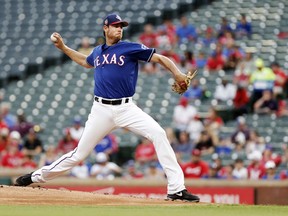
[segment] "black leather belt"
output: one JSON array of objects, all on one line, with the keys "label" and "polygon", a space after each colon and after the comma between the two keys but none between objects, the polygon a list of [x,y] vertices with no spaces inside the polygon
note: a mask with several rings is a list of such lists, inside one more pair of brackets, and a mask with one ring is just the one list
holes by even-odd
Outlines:
[{"label": "black leather belt", "polygon": [[95,96],[94,99],[96,102],[99,102],[103,104],[110,105],[121,105],[123,103],[127,103],[129,102],[129,98],[125,98],[123,101],[123,99],[111,100],[103,99],[103,98],[100,100],[101,99]]}]

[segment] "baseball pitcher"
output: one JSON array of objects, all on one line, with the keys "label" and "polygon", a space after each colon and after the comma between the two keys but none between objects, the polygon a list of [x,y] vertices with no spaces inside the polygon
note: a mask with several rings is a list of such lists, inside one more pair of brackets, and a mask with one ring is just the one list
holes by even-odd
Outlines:
[{"label": "baseball pitcher", "polygon": [[106,135],[116,128],[125,128],[135,133],[145,137],[153,142],[159,160],[167,177],[168,184],[167,191],[167,198],[173,200],[181,200],[193,202],[199,202],[199,197],[190,193],[185,189],[183,172],[178,163],[163,128],[151,117],[136,106],[132,99],[135,92],[135,88],[138,75],[138,61],[159,63],[169,71],[171,72],[175,80],[172,89],[181,94],[186,91],[192,78],[196,75],[196,71],[185,74],[181,73],[174,63],[168,58],[162,55],[156,53],[154,48],[149,48],[141,44],[122,41],[123,27],[128,26],[128,22],[122,20],[120,16],[116,14],[110,14],[103,20],[103,32],[106,39],[106,43],[95,47],[88,57],[68,47],[63,41],[61,36],[58,32],[53,33],[53,41],[55,46],[77,63],[86,68],[94,68],[94,78],[95,82],[94,93],[94,102],[87,120],[85,124],[85,128],[77,147],[72,151],[64,155],[50,165],[41,168],[32,173],[24,175],[16,179],[15,186],[25,186],[35,183],[39,183],[48,181],[62,174],[84,160],[90,153],[98,142]]}]

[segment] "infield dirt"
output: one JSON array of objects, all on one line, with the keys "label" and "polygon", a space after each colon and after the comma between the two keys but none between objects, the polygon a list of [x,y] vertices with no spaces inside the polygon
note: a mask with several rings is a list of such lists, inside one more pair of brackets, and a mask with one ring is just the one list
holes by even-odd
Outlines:
[{"label": "infield dirt", "polygon": [[127,205],[135,206],[152,205],[188,205],[183,202],[177,202],[167,201],[160,199],[153,199],[143,198],[131,197],[116,195],[110,195],[98,194],[89,192],[69,191],[65,190],[49,189],[38,187],[22,187],[8,186],[0,185],[0,203],[3,205],[68,205],[82,205],[80,206],[87,205],[112,206]]}]

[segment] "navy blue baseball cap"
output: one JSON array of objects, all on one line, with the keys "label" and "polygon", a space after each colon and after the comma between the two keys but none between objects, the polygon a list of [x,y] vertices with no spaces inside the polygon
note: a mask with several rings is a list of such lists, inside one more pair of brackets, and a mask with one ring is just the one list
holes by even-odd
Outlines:
[{"label": "navy blue baseball cap", "polygon": [[122,18],[117,14],[110,14],[104,19],[103,24],[104,25],[112,25],[116,24],[121,23],[123,27],[126,27],[130,24],[126,21],[122,20]]}]

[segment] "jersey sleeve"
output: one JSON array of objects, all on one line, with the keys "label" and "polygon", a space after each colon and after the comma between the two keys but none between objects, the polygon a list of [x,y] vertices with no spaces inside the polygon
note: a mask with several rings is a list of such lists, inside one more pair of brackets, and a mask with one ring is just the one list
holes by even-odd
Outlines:
[{"label": "jersey sleeve", "polygon": [[131,58],[133,58],[137,60],[148,62],[151,60],[152,56],[156,51],[155,48],[149,48],[146,46],[142,44],[134,43],[130,43],[128,47],[128,52]]},{"label": "jersey sleeve", "polygon": [[87,56],[86,61],[87,63],[92,66],[95,67],[94,64],[94,50]]}]

